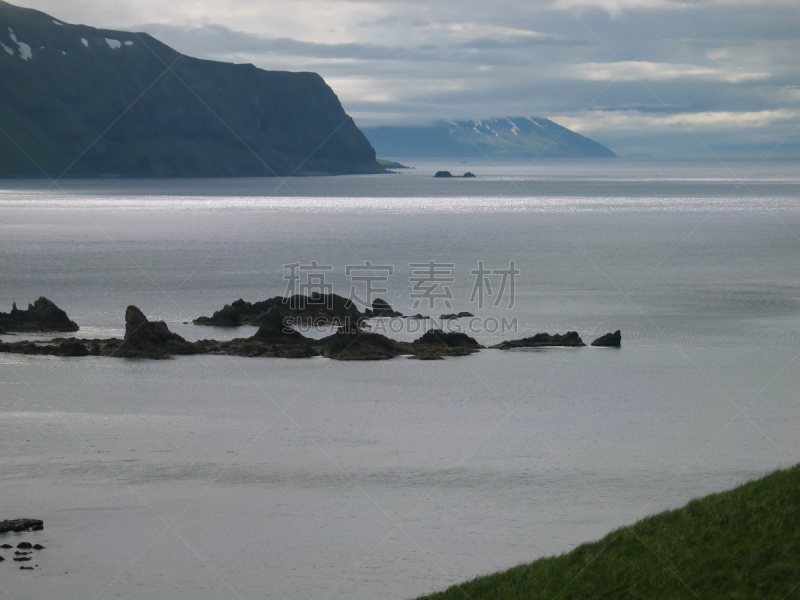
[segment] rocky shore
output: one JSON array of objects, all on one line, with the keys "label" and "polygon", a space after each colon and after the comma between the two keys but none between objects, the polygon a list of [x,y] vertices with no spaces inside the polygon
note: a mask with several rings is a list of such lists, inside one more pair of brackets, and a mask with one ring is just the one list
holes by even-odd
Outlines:
[{"label": "rocky shore", "polygon": [[[16,519],[0,521],[0,534],[11,533],[19,533],[43,530],[43,521],[38,519],[21,518]],[[46,547],[38,543],[33,544],[27,541],[17,543],[12,561],[22,563],[29,563],[34,557],[34,551],[44,550]],[[0,550],[11,550],[15,547],[8,543],[4,543],[0,545]],[[40,565],[29,566],[28,564],[19,566],[19,570],[32,570]],[[6,558],[0,554],[0,562],[4,562]]]},{"label": "rocky shore", "polygon": [[[125,333],[123,339],[89,339],[59,337],[45,341],[0,342],[0,353],[80,357],[92,356],[131,358],[167,359],[182,355],[212,354],[251,357],[305,358],[319,356],[341,361],[364,360],[383,360],[401,356],[423,360],[435,360],[450,356],[466,356],[485,348],[466,333],[430,329],[412,343],[395,340],[381,334],[367,331],[369,318],[403,317],[386,302],[379,299],[364,314],[346,299],[338,295],[318,296],[277,297],[254,303],[238,300],[213,313],[212,317],[199,317],[194,324],[232,327],[244,324],[257,325],[258,329],[252,337],[227,340],[205,339],[191,342],[171,331],[164,321],[150,321],[137,306],[128,306],[125,315]],[[569,347],[582,347],[586,345],[575,330],[562,334],[539,333],[531,337],[506,341],[491,347],[496,349],[507,350],[556,346]],[[38,324],[52,323],[55,331],[76,330],[77,326],[55,304],[41,297],[29,310],[11,312],[53,316],[49,321],[40,318]],[[293,327],[302,324],[335,326],[335,333],[321,339],[308,338]],[[597,338],[591,345],[621,347],[621,333],[617,331]],[[468,313],[442,315],[442,319],[456,319],[472,315]],[[15,321],[24,325],[32,321],[28,317]]]}]

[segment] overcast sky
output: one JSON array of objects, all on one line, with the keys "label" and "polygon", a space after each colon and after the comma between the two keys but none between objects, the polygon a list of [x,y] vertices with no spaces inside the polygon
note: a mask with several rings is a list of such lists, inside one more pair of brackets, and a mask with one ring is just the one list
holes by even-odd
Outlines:
[{"label": "overcast sky", "polygon": [[147,32],[180,51],[202,58],[252,64],[265,69],[316,71],[322,75],[360,126],[430,122],[437,119],[544,116],[602,142],[622,155],[645,154],[660,156],[767,155],[800,155],[800,82],[800,0],[477,0],[441,0],[435,4],[419,0],[15,0],[15,4],[42,10],[67,22]]}]

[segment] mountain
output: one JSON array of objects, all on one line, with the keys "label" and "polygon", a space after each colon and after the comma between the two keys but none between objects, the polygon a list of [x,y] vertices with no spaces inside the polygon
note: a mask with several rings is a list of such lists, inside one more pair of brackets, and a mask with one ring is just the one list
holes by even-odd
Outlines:
[{"label": "mountain", "polygon": [[186,57],[148,35],[66,24],[44,13],[0,2],[0,177],[56,177],[135,176],[143,177],[252,176],[328,173],[334,174],[383,172],[367,139],[345,112],[335,94],[318,74],[265,71],[248,64],[235,65]]},{"label": "mountain", "polygon": [[438,121],[429,126],[386,126],[363,128],[364,133],[381,157],[491,157],[602,158],[617,157],[614,152],[600,144],[544,118],[522,117],[510,117],[479,121],[474,120]]}]

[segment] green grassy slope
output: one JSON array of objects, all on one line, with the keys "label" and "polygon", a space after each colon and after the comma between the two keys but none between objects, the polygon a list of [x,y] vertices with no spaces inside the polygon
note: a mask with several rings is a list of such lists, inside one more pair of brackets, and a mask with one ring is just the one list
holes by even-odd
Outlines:
[{"label": "green grassy slope", "polygon": [[779,471],[730,491],[695,500],[682,508],[653,516],[611,533],[600,541],[585,544],[562,556],[546,558],[499,573],[479,578],[427,597],[431,600],[544,599],[673,599],[692,598],[769,599],[784,600],[800,598],[800,470],[800,465]]},{"label": "green grassy slope", "polygon": [[265,71],[250,65],[235,65],[185,57],[150,36],[61,23],[44,13],[0,2],[0,176],[70,176],[248,176],[329,173],[380,172],[372,147],[342,107],[335,94],[318,74]]}]

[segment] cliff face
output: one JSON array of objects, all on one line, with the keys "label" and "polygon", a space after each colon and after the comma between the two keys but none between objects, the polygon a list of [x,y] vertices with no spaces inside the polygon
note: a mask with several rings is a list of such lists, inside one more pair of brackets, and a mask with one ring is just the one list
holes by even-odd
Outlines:
[{"label": "cliff face", "polygon": [[342,107],[337,97],[318,74],[263,71],[253,66],[213,62],[186,57],[146,34],[134,34],[63,23],[44,13],[0,3],[0,176],[17,177],[67,176],[72,177],[119,176],[259,176],[325,173],[380,173],[373,148]]},{"label": "cliff face", "polygon": [[531,117],[503,117],[484,121],[474,120],[440,121],[428,126],[388,126],[365,128],[364,133],[382,157],[449,157],[566,158],[612,158],[616,156],[614,152],[597,142],[561,126],[548,119]]}]

